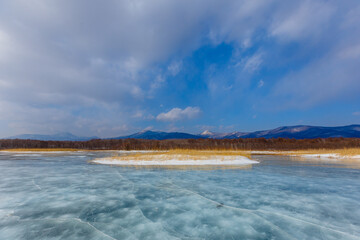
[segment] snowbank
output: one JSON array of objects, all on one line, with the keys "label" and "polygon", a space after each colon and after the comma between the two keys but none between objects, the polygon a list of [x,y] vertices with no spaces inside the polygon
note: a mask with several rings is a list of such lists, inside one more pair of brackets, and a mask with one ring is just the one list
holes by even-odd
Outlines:
[{"label": "snowbank", "polygon": [[115,165],[132,166],[205,166],[210,165],[212,166],[217,165],[221,166],[222,165],[232,165],[230,166],[239,165],[247,165],[259,163],[259,162],[252,160],[242,156],[228,156],[222,157],[214,156],[209,158],[205,160],[198,160],[188,159],[184,160],[182,159],[172,158],[175,157],[170,155],[168,159],[158,159],[154,158],[153,160],[123,160],[119,159],[107,158],[96,159],[90,162],[101,164]]}]

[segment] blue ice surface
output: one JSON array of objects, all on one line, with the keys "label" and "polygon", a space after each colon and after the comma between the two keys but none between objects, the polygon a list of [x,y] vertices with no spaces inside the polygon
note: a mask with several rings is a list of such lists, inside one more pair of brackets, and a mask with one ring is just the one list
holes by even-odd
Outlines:
[{"label": "blue ice surface", "polygon": [[272,156],[255,156],[261,164],[256,164],[248,169],[216,169],[210,170],[115,167],[105,165],[89,164],[88,160],[108,155],[109,153],[96,152],[52,154],[28,154],[0,153],[0,240],[26,239],[202,239],[360,239],[360,170],[327,163],[325,164],[294,161],[286,157]]}]

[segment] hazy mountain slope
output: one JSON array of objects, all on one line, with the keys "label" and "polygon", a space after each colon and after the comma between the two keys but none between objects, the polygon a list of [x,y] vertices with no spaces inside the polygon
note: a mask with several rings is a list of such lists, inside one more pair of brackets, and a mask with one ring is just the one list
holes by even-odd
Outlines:
[{"label": "hazy mountain slope", "polygon": [[60,133],[51,135],[33,134],[25,134],[9,137],[6,139],[29,139],[34,140],[53,141],[85,141],[93,139],[97,139],[99,138],[95,136],[91,137],[82,137],[76,136],[70,133]]}]

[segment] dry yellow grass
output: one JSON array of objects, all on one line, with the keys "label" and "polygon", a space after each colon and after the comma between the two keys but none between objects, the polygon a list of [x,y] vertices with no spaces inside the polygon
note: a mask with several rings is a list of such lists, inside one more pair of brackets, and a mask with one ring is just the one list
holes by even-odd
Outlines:
[{"label": "dry yellow grass", "polygon": [[173,149],[175,150],[170,150],[166,152],[167,154],[172,155],[181,155],[200,156],[215,156],[213,155],[220,156],[240,156],[251,157],[251,155],[249,151],[243,151],[223,150],[200,150],[182,149]]}]

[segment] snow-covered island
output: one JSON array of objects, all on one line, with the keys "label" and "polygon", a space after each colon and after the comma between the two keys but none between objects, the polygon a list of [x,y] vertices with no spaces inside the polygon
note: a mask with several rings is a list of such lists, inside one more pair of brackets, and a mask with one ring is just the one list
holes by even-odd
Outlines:
[{"label": "snow-covered island", "polygon": [[231,151],[206,151],[184,150],[172,150],[165,152],[158,152],[136,153],[130,154],[128,155],[99,158],[91,161],[91,163],[126,166],[245,166],[260,163],[257,161],[251,160],[249,154],[245,154],[241,152]]}]

